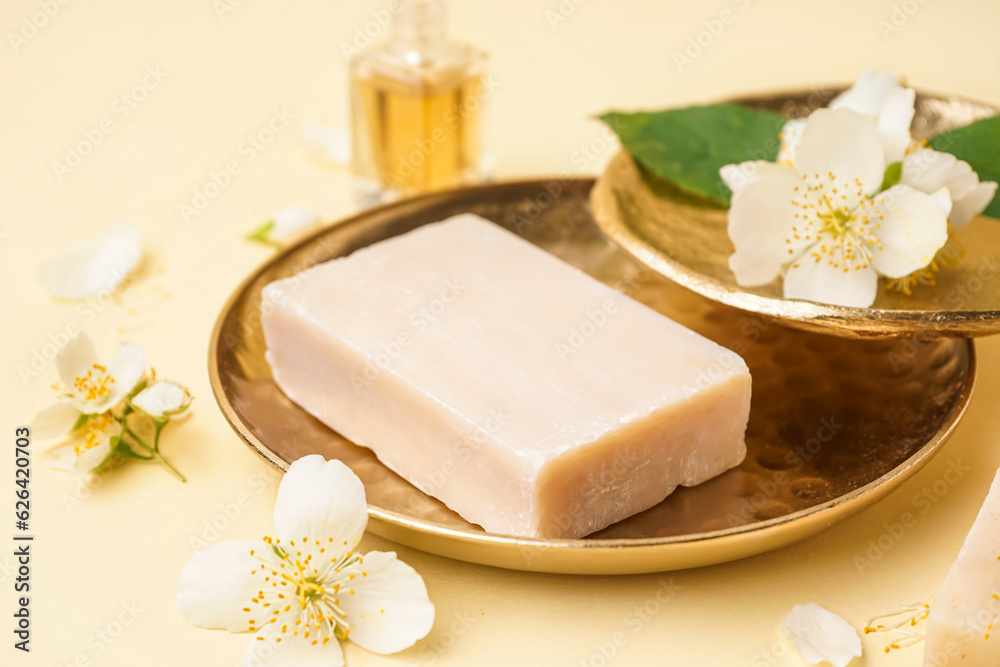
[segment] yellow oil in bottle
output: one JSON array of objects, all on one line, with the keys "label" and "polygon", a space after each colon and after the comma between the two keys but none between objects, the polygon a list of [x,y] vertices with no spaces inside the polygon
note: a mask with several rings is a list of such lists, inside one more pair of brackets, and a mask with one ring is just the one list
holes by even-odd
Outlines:
[{"label": "yellow oil in bottle", "polygon": [[370,152],[368,177],[376,181],[383,188],[405,194],[447,187],[471,180],[478,172],[480,157],[480,106],[482,95],[482,76],[431,86],[415,86],[380,76],[355,81],[356,103],[367,122],[354,124],[356,146],[364,144]]}]

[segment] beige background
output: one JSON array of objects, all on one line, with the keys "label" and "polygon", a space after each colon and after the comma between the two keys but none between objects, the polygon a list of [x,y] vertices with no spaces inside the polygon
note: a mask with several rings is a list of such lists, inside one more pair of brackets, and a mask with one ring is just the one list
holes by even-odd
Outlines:
[{"label": "beige background", "polygon": [[[211,325],[233,287],[271,252],[240,237],[284,205],[309,206],[334,219],[352,210],[347,176],[311,161],[296,138],[301,125],[324,124],[346,128],[345,63],[340,47],[384,5],[377,1],[180,0],[169,2],[94,0],[4,0],[0,9],[0,192],[0,264],[4,319],[0,390],[4,434],[0,444],[0,507],[13,506],[13,430],[51,399],[52,364],[35,377],[21,379],[17,369],[68,325],[82,325],[106,356],[122,338],[139,342],[161,374],[187,382],[197,397],[191,420],[168,428],[163,449],[190,480],[182,486],[158,468],[133,463],[92,488],[35,464],[33,483],[33,653],[27,657],[10,649],[11,549],[0,547],[2,663],[40,665],[238,665],[247,638],[189,628],[174,611],[175,580],[198,538],[209,541],[262,536],[271,529],[270,512],[278,477],[245,448],[223,420],[210,395],[205,354]],[[801,665],[782,645],[776,625],[794,603],[816,600],[860,626],[869,615],[933,595],[964,537],[1000,461],[996,399],[1000,391],[1000,341],[988,340],[978,346],[982,363],[978,395],[953,440],[923,472],[879,506],[800,545],[733,564],[663,575],[608,577],[543,576],[475,566],[399,548],[400,555],[424,575],[439,616],[431,636],[403,654],[382,658],[348,645],[349,665],[590,664]],[[614,150],[592,115],[609,108],[660,107],[755,91],[849,81],[867,64],[906,75],[912,85],[1000,104],[1000,6],[997,2],[756,0],[681,2],[588,0],[454,1],[452,31],[490,50],[497,81],[491,132],[499,176],[597,173]],[[40,260],[57,246],[82,239],[125,217],[144,230],[148,262],[120,303],[64,304],[49,300],[34,280]],[[914,509],[913,497],[942,478],[951,460],[973,468],[861,575],[855,562],[901,513]],[[186,223],[178,209],[230,159],[243,160],[243,170],[201,214]],[[60,183],[52,165],[107,116],[115,129]],[[246,135],[265,126],[277,106],[296,120],[250,162],[238,150]],[[674,59],[725,8],[734,19],[684,68]],[[141,83],[149,66],[166,75],[124,119],[115,113],[115,100]],[[884,655],[881,640],[868,637],[863,665],[919,665],[920,649]],[[17,49],[10,42],[46,1],[59,11]],[[682,586],[674,599],[636,623],[663,580]],[[624,641],[604,663],[599,650],[619,632]],[[7,545],[13,518],[4,510],[0,540]],[[364,548],[395,548],[371,536]],[[213,520],[224,530],[204,533]]]}]

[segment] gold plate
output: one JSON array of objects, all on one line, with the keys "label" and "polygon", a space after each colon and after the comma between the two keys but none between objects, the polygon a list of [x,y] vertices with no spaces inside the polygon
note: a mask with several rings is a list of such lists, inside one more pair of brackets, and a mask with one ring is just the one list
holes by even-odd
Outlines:
[{"label": "gold plate", "polygon": [[[686,568],[728,561],[777,548],[813,534],[875,502],[902,483],[937,451],[959,420],[972,394],[975,365],[972,341],[912,339],[855,341],[790,329],[707,300],[669,282],[634,261],[603,236],[591,216],[588,201],[592,179],[492,184],[427,195],[377,208],[327,228],[273,258],[239,287],[218,318],[210,344],[209,367],[212,388],[225,417],[249,446],[280,470],[300,456],[317,453],[344,461],[360,476],[367,490],[372,532],[403,544],[458,559],[507,568],[560,573],[633,573]],[[459,212],[473,212],[490,219],[644,303],[744,355],[755,380],[747,438],[748,454],[744,464],[698,487],[679,489],[660,505],[582,540],[521,539],[485,533],[385,468],[369,450],[352,444],[292,403],[276,386],[264,357],[265,345],[259,324],[260,290],[266,283]]]},{"label": "gold plate", "polygon": [[[748,288],[738,286],[727,262],[734,249],[727,232],[727,210],[687,194],[637,165],[625,151],[613,157],[592,192],[593,213],[602,230],[631,254],[662,275],[710,299],[749,312],[780,320],[790,326],[855,338],[906,335],[967,337],[999,333],[1000,325],[1000,221],[982,217],[962,227],[956,237],[966,256],[952,269],[939,272],[936,286],[918,285],[909,296],[887,290],[882,283],[872,308],[851,308],[783,298],[780,279],[766,286]],[[917,93],[913,137],[922,139],[997,113],[998,109],[957,98],[946,98]],[[826,105],[839,90],[831,89],[733,100],[741,104],[794,117],[807,115],[810,110]]]}]

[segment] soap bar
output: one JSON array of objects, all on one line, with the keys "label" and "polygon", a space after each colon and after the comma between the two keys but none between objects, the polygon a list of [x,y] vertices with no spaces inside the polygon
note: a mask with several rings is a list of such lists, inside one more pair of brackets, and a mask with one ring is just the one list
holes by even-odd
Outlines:
[{"label": "soap bar", "polygon": [[644,306],[489,221],[467,213],[388,239],[263,288],[262,318],[268,359],[276,383],[294,402],[353,442],[371,449],[386,466],[469,521],[493,533],[527,537],[574,538],[584,536],[659,503],[679,485],[694,486],[740,463],[745,455],[744,434],[749,412],[751,379],[744,361],[736,354]]},{"label": "soap bar", "polygon": [[924,660],[925,667],[996,667],[1000,662],[1000,471],[998,471],[987,497],[939,591],[933,600],[928,618]]}]

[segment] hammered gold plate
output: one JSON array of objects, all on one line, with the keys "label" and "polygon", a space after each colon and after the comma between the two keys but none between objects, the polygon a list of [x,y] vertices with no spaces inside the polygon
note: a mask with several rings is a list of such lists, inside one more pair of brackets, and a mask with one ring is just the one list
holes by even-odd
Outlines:
[{"label": "hammered gold plate", "polygon": [[[314,453],[344,461],[360,476],[367,490],[372,532],[403,544],[445,556],[504,568],[563,573],[634,573],[686,568],[728,561],[778,548],[813,534],[877,501],[902,483],[939,449],[964,412],[972,392],[975,366],[972,342],[955,339],[850,340],[791,329],[713,302],[681,288],[634,261],[604,237],[591,216],[588,200],[593,180],[570,180],[494,184],[428,195],[377,208],[331,226],[273,258],[238,287],[218,318],[210,344],[209,371],[214,394],[227,420],[251,448],[280,470],[301,456]],[[265,358],[259,313],[261,288],[269,282],[462,211],[486,217],[657,310],[744,355],[755,380],[747,438],[748,454],[743,465],[697,487],[679,489],[661,504],[582,540],[521,539],[484,532],[392,473],[369,450],[350,443],[291,402],[275,385]]]},{"label": "hammered gold plate", "polygon": [[[660,274],[712,300],[800,328],[856,338],[909,335],[969,337],[1000,333],[1000,221],[981,217],[964,226],[955,236],[965,256],[954,268],[938,273],[935,285],[918,285],[909,296],[887,290],[883,283],[872,308],[851,308],[783,298],[780,279],[761,287],[747,288],[739,286],[728,266],[728,258],[735,250],[726,230],[727,210],[685,193],[639,166],[626,152],[614,156],[593,189],[592,200],[596,222],[619,245]],[[947,98],[917,93],[913,135],[919,140],[997,113],[997,109],[958,98]],[[807,115],[810,110],[826,105],[839,90],[832,89],[734,100],[741,104],[794,117]]]}]

